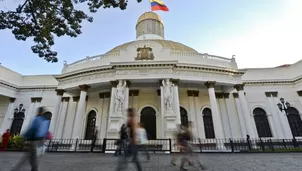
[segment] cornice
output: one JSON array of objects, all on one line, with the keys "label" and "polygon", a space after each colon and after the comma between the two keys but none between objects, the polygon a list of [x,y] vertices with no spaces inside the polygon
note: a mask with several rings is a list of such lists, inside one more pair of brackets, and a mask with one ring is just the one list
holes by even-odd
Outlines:
[{"label": "cornice", "polygon": [[2,80],[0,80],[0,86],[3,85],[5,87],[12,89],[16,91],[31,90],[54,90],[58,87],[54,86],[47,86],[49,87],[43,86],[17,86],[13,84],[9,83],[8,83]]}]

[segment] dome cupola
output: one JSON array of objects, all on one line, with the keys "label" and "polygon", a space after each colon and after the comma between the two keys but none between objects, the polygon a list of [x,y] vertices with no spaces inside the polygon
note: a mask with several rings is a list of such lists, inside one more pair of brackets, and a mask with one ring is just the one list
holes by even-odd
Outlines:
[{"label": "dome cupola", "polygon": [[152,39],[164,39],[164,25],[160,17],[160,16],[153,12],[147,12],[143,14],[142,14],[139,18],[136,25],[136,36],[137,40]]}]

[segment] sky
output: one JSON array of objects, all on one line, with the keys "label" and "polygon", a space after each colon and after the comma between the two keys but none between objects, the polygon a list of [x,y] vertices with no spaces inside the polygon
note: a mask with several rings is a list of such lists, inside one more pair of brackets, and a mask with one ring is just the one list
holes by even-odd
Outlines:
[{"label": "sky", "polygon": [[[155,12],[162,17],[165,27],[165,39],[179,42],[195,49],[199,52],[230,58],[236,54],[236,60],[239,68],[275,67],[285,64],[292,64],[302,59],[302,0],[189,0],[185,1],[175,0],[163,0],[169,8],[170,12]],[[49,63],[31,52],[31,47],[33,43],[30,38],[26,41],[17,41],[9,30],[0,30],[0,61],[1,65],[24,75],[59,74],[63,67],[63,61],[70,63],[86,57],[103,54],[115,47],[126,42],[135,40],[135,25],[139,16],[145,12],[150,11],[150,5],[149,0],[145,0],[141,3],[136,3],[135,0],[129,0],[128,8],[123,11],[119,9],[101,9],[94,15],[94,23],[85,22],[83,25],[82,34],[76,38],[62,37],[55,39],[55,46],[52,48],[57,51],[59,60],[57,63]],[[4,2],[0,2],[0,9],[7,9],[15,6],[23,0],[4,0]]]}]

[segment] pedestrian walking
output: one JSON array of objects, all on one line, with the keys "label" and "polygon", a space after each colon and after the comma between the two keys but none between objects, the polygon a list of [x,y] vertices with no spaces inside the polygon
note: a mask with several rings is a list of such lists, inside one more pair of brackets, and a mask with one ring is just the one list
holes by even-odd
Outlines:
[{"label": "pedestrian walking", "polygon": [[2,136],[2,145],[0,149],[0,151],[5,151],[7,147],[10,137],[10,131],[8,128],[6,131]]},{"label": "pedestrian walking", "polygon": [[[132,162],[135,163],[136,167],[138,171],[142,171],[142,169],[141,165],[139,161],[138,154],[138,145],[136,131],[137,127],[136,116],[136,111],[132,108],[128,108],[127,110],[127,114],[128,118],[127,123],[129,138],[129,147],[128,147],[132,154]],[[129,153],[127,152],[125,156],[121,156],[119,160],[118,166],[116,170],[118,171],[127,170],[128,164],[128,159]]]},{"label": "pedestrian walking", "polygon": [[145,153],[147,160],[150,160],[150,156],[148,148],[148,140],[146,131],[144,127],[144,124],[140,122],[138,125],[137,132],[137,136],[138,140],[139,148],[140,149]]},{"label": "pedestrian walking", "polygon": [[[174,148],[178,149],[181,154],[182,152],[181,145],[180,145],[182,134],[183,133],[182,126],[180,125],[178,125],[178,128],[174,136],[176,140],[176,143],[172,146],[174,146]],[[176,166],[176,162],[178,158],[178,154],[174,153],[172,153],[172,158],[170,163],[175,166]]]},{"label": "pedestrian walking", "polygon": [[128,143],[127,145],[128,141],[128,132],[127,128],[125,124],[123,124],[120,129],[120,138],[121,139],[117,140],[117,148],[114,154],[116,156],[118,156],[122,154],[122,149],[124,153],[125,156],[128,151],[127,149]]},{"label": "pedestrian walking", "polygon": [[21,168],[25,163],[28,159],[31,166],[31,171],[38,171],[38,157],[42,154],[44,142],[45,137],[47,137],[50,121],[46,119],[43,115],[44,111],[44,107],[39,107],[37,111],[37,115],[26,131],[22,136],[25,140],[29,142],[29,149],[12,170],[13,171],[17,171],[21,170]]}]

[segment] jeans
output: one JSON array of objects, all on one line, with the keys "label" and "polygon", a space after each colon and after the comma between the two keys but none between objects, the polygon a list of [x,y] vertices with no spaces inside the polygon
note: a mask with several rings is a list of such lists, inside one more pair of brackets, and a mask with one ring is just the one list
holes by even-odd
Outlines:
[{"label": "jeans", "polygon": [[121,155],[121,151],[123,150],[124,151],[124,155],[127,155],[128,151],[127,144],[127,140],[120,140],[119,145],[118,143],[118,147],[115,152],[115,155]]},{"label": "jeans", "polygon": [[[131,142],[129,146],[130,149],[132,153],[132,162],[134,162],[138,171],[142,171],[142,168],[138,158],[138,146],[135,144],[134,144]],[[116,170],[117,171],[127,170],[128,165],[128,161],[129,153],[127,152],[126,151],[125,155],[120,157],[118,162],[118,166]]]},{"label": "jeans", "polygon": [[43,141],[31,141],[30,143],[28,152],[25,153],[25,154],[19,161],[11,171],[19,171],[24,164],[28,159],[31,166],[31,171],[38,171],[38,165],[37,148],[39,146],[43,146]]},{"label": "jeans", "polygon": [[148,148],[148,145],[144,144],[140,145],[139,144],[139,149],[140,149],[145,153],[147,160],[150,160],[150,156]]}]

